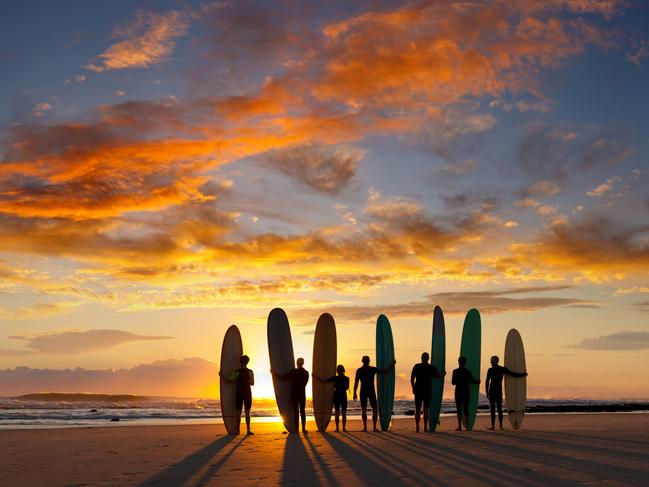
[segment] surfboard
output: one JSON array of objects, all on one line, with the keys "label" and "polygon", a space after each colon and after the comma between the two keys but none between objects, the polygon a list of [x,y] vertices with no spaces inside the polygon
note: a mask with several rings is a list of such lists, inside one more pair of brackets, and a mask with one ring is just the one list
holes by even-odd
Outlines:
[{"label": "surfboard", "polygon": [[240,358],[243,354],[242,340],[239,329],[236,325],[232,325],[227,330],[222,344],[220,364],[220,372],[224,377],[220,377],[220,403],[223,421],[228,434],[239,434],[242,409],[236,409],[235,399],[236,393],[236,382],[227,382],[224,378],[230,378],[233,372],[240,367]]},{"label": "surfboard", "polygon": [[[383,431],[387,431],[390,426],[393,412],[395,385],[395,371],[394,368],[386,374],[378,374],[377,381],[378,388],[377,393],[378,412],[380,424]],[[392,332],[389,320],[386,316],[381,314],[377,319],[376,332],[376,342],[377,368],[384,369],[389,367],[394,357],[394,346]]]},{"label": "surfboard", "polygon": [[[284,311],[280,308],[275,308],[270,312],[267,322],[267,337],[269,352],[270,364],[272,369],[279,374],[283,375],[288,373],[295,365],[293,347],[288,319]],[[290,381],[286,380],[281,380],[273,375],[273,384],[277,406],[285,427],[290,432],[295,432],[297,429],[294,416],[294,406],[291,401],[291,388]]]},{"label": "surfboard", "polygon": [[[461,348],[460,355],[467,359],[466,367],[475,379],[480,380],[481,350],[481,320],[480,315],[477,309],[471,309],[467,314],[464,322],[461,343]],[[476,419],[479,394],[479,384],[470,384],[469,418],[464,418],[466,429],[471,431]]]},{"label": "surfboard", "polygon": [[[445,372],[445,363],[446,359],[445,354],[446,350],[445,337],[445,324],[442,309],[438,306],[434,308],[432,338],[431,363],[441,374]],[[435,431],[438,425],[441,412],[444,385],[445,377],[432,377],[432,390],[431,401],[429,409],[429,428],[431,432]]]},{"label": "surfboard", "polygon": [[[505,390],[506,404],[509,421],[514,429],[519,429],[523,423],[526,400],[526,377],[515,377],[505,374]],[[523,373],[526,369],[525,354],[522,339],[519,332],[515,329],[511,329],[508,333],[506,338],[504,358],[504,366],[514,372]]]},{"label": "surfboard", "polygon": [[[335,321],[329,313],[324,313],[319,318],[316,325],[313,349],[313,374],[321,378],[328,378],[336,374],[337,358],[337,343]],[[312,383],[312,398],[314,417],[318,431],[325,432],[332,417],[334,383],[330,382],[323,383],[313,378]]]}]

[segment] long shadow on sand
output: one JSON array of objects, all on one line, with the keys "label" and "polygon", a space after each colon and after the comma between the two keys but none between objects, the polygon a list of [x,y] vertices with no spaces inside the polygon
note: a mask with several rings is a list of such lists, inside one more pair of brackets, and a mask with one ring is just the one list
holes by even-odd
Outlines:
[{"label": "long shadow on sand", "polygon": [[[225,447],[233,441],[235,437],[228,435],[219,438],[213,442],[173,465],[160,472],[154,476],[139,484],[140,487],[155,485],[182,485],[188,481],[203,467],[209,462]],[[242,438],[239,443],[244,440]]]},{"label": "long shadow on sand", "polygon": [[311,454],[313,458],[318,465],[324,476],[326,481],[326,484],[332,487],[340,487],[340,484],[329,467],[324,459],[317,449],[308,436],[306,436],[305,441],[309,448]]},{"label": "long shadow on sand", "polygon": [[[506,483],[524,486],[535,486],[558,485],[554,482],[560,480],[546,475],[542,479],[528,480],[522,468],[513,469],[511,464],[502,463],[495,458],[487,458],[472,454],[463,449],[450,447],[446,441],[443,445],[436,444],[436,440],[432,436],[423,435],[417,440],[396,435],[387,440],[393,444],[394,448],[398,448],[408,451],[412,454],[432,458],[434,462],[439,464],[451,470],[455,470],[480,483],[487,483],[495,485]],[[443,438],[447,439],[452,435],[444,435]],[[435,434],[436,439],[443,435]]]},{"label": "long shadow on sand", "polygon": [[[291,483],[305,486],[320,485],[321,482],[314,468],[310,457],[304,445],[302,437],[298,433],[288,434],[286,440],[284,454],[282,463],[280,485]],[[303,471],[302,475],[298,475],[299,471]]]},{"label": "long shadow on sand", "polygon": [[526,448],[524,436],[518,437],[514,435],[508,435],[510,441],[505,444],[488,441],[483,437],[473,437],[454,435],[453,440],[458,444],[462,444],[476,448],[488,448],[496,455],[503,455],[529,462],[532,461],[568,471],[577,471],[595,478],[599,481],[608,481],[613,480],[631,485],[646,485],[646,480],[642,482],[638,479],[646,479],[646,471],[641,470],[631,467],[619,465],[616,460],[609,457],[609,461],[605,463],[602,462],[604,455],[595,461],[591,460],[584,460],[578,457],[579,453],[578,448],[563,455],[535,449]]},{"label": "long shadow on sand", "polygon": [[349,435],[343,435],[343,439],[327,434],[322,435],[339,457],[355,474],[364,485],[391,485],[420,484],[422,480],[422,473],[413,469],[407,469],[402,465],[398,465],[403,474],[399,475],[395,474],[395,465],[390,465],[387,455],[381,455],[372,443],[368,444],[363,443]]}]

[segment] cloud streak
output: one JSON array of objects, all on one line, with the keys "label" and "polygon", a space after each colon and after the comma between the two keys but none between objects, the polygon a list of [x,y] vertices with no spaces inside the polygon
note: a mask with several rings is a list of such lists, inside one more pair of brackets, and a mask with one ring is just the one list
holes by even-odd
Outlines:
[{"label": "cloud streak", "polygon": [[621,332],[590,338],[585,338],[581,341],[569,347],[579,349],[601,351],[632,351],[649,349],[649,332]]},{"label": "cloud streak", "polygon": [[169,11],[163,14],[139,10],[134,21],[130,24],[115,31],[114,36],[122,39],[97,56],[97,59],[92,61],[85,66],[87,70],[99,73],[106,71],[133,68],[146,68],[164,61],[170,56],[175,47],[175,39],[185,35],[189,26],[189,19],[185,13],[177,11]]},{"label": "cloud streak", "polygon": [[[57,354],[76,354],[107,349],[130,342],[166,340],[174,338],[167,336],[156,336],[140,335],[129,331],[106,329],[94,329],[85,331],[68,331],[26,336],[20,335],[10,336],[9,338],[23,342],[26,349],[25,353]],[[12,352],[23,353],[21,350]],[[13,351],[5,350],[5,353]]]}]

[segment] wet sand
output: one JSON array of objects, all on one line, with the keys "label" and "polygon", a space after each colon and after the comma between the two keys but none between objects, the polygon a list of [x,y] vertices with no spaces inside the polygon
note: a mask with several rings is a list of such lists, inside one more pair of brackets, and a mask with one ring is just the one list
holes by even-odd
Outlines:
[{"label": "wet sand", "polygon": [[454,422],[444,417],[442,431],[434,434],[414,433],[414,420],[398,420],[389,433],[361,433],[359,421],[349,422],[349,434],[311,432],[307,437],[283,434],[278,424],[254,424],[255,436],[226,437],[222,425],[136,426],[97,428],[9,431],[0,431],[0,485],[33,486],[157,485],[224,486],[293,484],[306,486],[393,485],[492,485],[551,486],[580,484],[593,485],[647,485],[649,477],[649,414],[557,414],[527,416],[522,430],[486,431],[487,417],[480,417],[473,432],[453,432]]}]

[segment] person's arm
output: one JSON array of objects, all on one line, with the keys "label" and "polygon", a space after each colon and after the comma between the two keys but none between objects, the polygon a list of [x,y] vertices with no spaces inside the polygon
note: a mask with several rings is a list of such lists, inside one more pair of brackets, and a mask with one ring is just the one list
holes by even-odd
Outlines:
[{"label": "person's arm", "polygon": [[492,371],[490,368],[487,373],[487,375],[485,385],[485,390],[487,398],[489,398],[490,394],[490,387],[492,379],[491,374],[492,376]]},{"label": "person's arm", "polygon": [[333,379],[333,377],[325,378],[323,378],[314,373],[312,373],[312,377],[316,380],[322,383],[324,383],[331,382]]},{"label": "person's arm", "polygon": [[249,370],[250,384],[252,386],[254,386],[255,381],[254,378],[254,372],[251,370]]},{"label": "person's arm", "polygon": [[357,391],[359,380],[359,376],[358,371],[357,369],[355,376],[354,387],[353,396],[353,400],[356,401],[357,399]]},{"label": "person's arm", "polygon": [[291,372],[290,370],[285,374],[280,374],[272,369],[271,370],[271,374],[279,379],[283,381],[287,379],[288,379],[289,376]]},{"label": "person's arm", "polygon": [[451,381],[452,385],[456,385],[456,371],[454,370],[452,374],[452,379]]},{"label": "person's arm", "polygon": [[224,376],[221,370],[219,370],[219,375],[226,383],[230,383],[234,382],[237,378],[238,373],[237,373],[236,369],[235,372],[234,370],[230,377],[226,377],[225,374]]},{"label": "person's arm", "polygon": [[391,363],[387,368],[383,369],[381,369],[377,367],[377,372],[383,375],[388,373],[395,368],[396,361],[394,358]]},{"label": "person's arm", "polygon": [[306,378],[305,387],[308,384],[310,376],[309,372],[307,370],[306,374]]},{"label": "person's arm", "polygon": [[412,369],[410,381],[413,394],[415,393],[415,367]]},{"label": "person's arm", "polygon": [[527,371],[526,371],[522,373],[515,372],[505,367],[503,367],[505,373],[511,376],[516,377],[525,377],[528,375]]},{"label": "person's arm", "polygon": [[446,372],[442,372],[440,373],[438,369],[434,366],[432,366],[433,370],[433,377],[440,378],[445,376],[446,374]]},{"label": "person's arm", "polygon": [[470,372],[470,377],[472,382],[475,384],[479,384],[482,382],[478,379],[475,379]]}]

